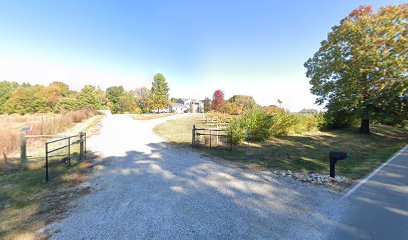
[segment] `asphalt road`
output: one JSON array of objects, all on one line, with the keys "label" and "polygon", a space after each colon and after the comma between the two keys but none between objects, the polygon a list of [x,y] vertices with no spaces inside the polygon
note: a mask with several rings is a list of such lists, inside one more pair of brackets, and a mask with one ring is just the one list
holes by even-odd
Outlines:
[{"label": "asphalt road", "polygon": [[397,155],[379,170],[373,173],[361,184],[352,189],[349,194],[342,199],[347,202],[348,207],[345,211],[331,234],[330,239],[375,239],[384,240],[389,239],[396,240],[401,239],[408,240],[408,145]]}]

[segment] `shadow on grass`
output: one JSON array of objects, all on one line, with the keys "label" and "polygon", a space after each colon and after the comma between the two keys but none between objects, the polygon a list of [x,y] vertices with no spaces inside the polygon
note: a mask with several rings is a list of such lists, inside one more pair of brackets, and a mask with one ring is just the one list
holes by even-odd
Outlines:
[{"label": "shadow on grass", "polygon": [[[357,179],[365,175],[383,162],[395,152],[402,147],[408,142],[408,131],[403,129],[396,128],[388,126],[378,125],[372,127],[372,134],[368,135],[361,134],[354,128],[306,134],[302,135],[276,137],[265,142],[248,144],[244,143],[234,146],[232,151],[222,151],[211,149],[205,149],[195,148],[199,151],[233,162],[250,166],[254,168],[263,170],[267,169],[272,170],[276,169],[301,171],[310,172],[318,172],[324,174],[329,174],[329,159],[328,155],[330,151],[346,151],[349,157],[343,161],[339,161],[336,166],[337,174]],[[176,143],[172,142],[173,146],[190,147],[189,143]]]},{"label": "shadow on grass", "polygon": [[70,208],[73,200],[87,191],[83,189],[78,188],[79,183],[85,181],[90,170],[88,162],[83,162],[76,167],[69,170],[64,174],[56,178],[49,182],[45,182],[45,176],[44,159],[40,158],[35,161],[31,161],[27,170],[21,170],[21,166],[18,159],[13,159],[7,164],[1,164],[0,170],[0,239],[14,239],[18,238],[27,239],[32,239],[37,238],[42,239],[48,237],[44,234],[35,235],[35,232],[49,223],[61,217],[61,214],[65,212]]}]

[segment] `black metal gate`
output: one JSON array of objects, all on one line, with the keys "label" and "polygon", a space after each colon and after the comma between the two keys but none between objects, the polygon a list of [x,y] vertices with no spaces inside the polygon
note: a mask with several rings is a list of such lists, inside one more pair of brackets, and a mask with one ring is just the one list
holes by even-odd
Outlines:
[{"label": "black metal gate", "polygon": [[45,143],[45,156],[46,182],[53,178],[63,173],[72,167],[78,164],[86,159],[86,132],[80,132],[79,134],[61,138],[56,140],[50,141]]},{"label": "black metal gate", "polygon": [[232,135],[230,131],[228,130],[205,128],[196,128],[194,124],[193,126],[192,133],[192,146],[195,147],[203,147],[219,149],[224,150],[232,150]]}]

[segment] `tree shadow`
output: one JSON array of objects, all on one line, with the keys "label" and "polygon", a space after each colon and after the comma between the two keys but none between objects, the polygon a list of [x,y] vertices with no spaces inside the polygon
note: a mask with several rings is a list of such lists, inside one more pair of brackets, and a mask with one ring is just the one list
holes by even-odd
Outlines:
[{"label": "tree shadow", "polygon": [[[330,211],[321,210],[328,207],[327,202],[337,200],[337,195],[321,188],[289,180],[283,180],[240,169],[225,163],[215,162],[193,151],[187,151],[183,148],[176,148],[172,145],[161,143],[153,143],[140,150],[129,151],[123,156],[107,156],[104,160],[108,165],[105,169],[96,172],[91,182],[93,187],[99,189],[83,198],[67,219],[53,226],[52,229],[61,229],[60,233],[55,233],[57,238],[68,238],[74,236],[101,238],[108,235],[114,238],[157,238],[176,239],[226,238],[230,239],[299,238],[303,236],[321,236],[323,226],[327,227],[332,224]],[[76,219],[88,224],[80,224]]]}]

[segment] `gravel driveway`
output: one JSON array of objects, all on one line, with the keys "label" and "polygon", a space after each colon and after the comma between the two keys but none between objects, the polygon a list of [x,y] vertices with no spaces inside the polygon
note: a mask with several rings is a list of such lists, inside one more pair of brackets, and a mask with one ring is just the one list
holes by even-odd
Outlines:
[{"label": "gravel driveway", "polygon": [[146,121],[136,121],[126,115],[112,115],[105,117],[101,134],[90,139],[88,145],[95,151],[99,151],[109,164],[105,168],[95,172],[89,184],[96,190],[80,199],[77,206],[69,212],[66,218],[48,227],[53,239],[283,239],[324,239],[326,233],[333,223],[332,217],[336,210],[328,207],[339,198],[339,195],[324,188],[282,178],[247,171],[211,160],[187,149],[173,148],[165,144],[163,139],[152,132],[154,126],[171,118],[177,118],[183,115],[177,115],[165,118]]}]

